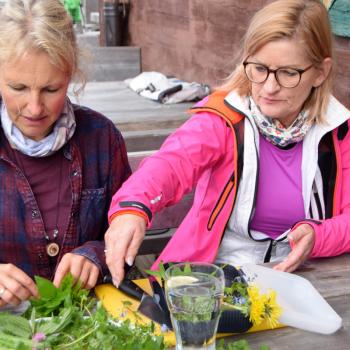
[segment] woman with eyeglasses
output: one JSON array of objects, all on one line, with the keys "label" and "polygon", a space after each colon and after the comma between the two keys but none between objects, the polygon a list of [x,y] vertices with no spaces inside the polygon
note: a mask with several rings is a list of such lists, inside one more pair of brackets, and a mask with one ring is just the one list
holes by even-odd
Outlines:
[{"label": "woman with eyeglasses", "polygon": [[196,187],[193,206],[156,262],[181,261],[202,261],[234,264],[276,262],[275,269],[292,272],[309,257],[335,256],[350,251],[350,135],[348,123],[350,112],[331,95],[332,39],[327,11],[319,0],[278,0],[261,9],[253,18],[246,33],[239,64],[223,86],[192,109],[193,117],[167,139],[159,152],[145,161],[138,170],[115,195],[109,212],[110,227],[106,234],[107,262],[117,285],[123,277],[123,262],[131,264],[154,213],[180,200],[182,196]]}]

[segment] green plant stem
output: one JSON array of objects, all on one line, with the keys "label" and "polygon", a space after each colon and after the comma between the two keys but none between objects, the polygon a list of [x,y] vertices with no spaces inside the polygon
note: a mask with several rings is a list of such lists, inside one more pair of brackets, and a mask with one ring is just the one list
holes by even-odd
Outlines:
[{"label": "green plant stem", "polygon": [[97,324],[93,329],[79,338],[70,343],[62,345],[57,347],[59,349],[66,349],[73,345],[74,345],[78,343],[87,337],[98,329],[99,327]]}]

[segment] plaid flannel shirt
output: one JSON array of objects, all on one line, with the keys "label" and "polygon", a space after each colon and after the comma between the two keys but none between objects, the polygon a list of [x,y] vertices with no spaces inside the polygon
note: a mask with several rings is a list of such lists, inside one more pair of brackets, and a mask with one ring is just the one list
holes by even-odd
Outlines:
[{"label": "plaid flannel shirt", "polygon": [[[95,263],[100,269],[100,280],[108,271],[105,261],[103,237],[108,225],[107,214],[112,196],[131,173],[127,157],[124,141],[120,133],[109,119],[94,111],[84,107],[74,106],[77,127],[73,136],[63,149],[63,154],[70,162],[70,175],[72,206],[67,231],[65,232],[58,260],[59,261],[65,253],[72,252],[86,257]],[[46,252],[46,241],[44,237],[44,226],[39,209],[29,184],[22,171],[16,166],[10,146],[1,127],[0,130],[0,263],[11,263],[23,270],[31,277],[38,275],[48,278],[54,278],[55,267],[50,265],[49,257]]]}]

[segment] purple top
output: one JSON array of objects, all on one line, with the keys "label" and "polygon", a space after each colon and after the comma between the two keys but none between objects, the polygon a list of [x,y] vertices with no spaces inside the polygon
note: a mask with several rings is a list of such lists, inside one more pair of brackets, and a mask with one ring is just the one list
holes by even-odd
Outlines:
[{"label": "purple top", "polygon": [[[18,151],[14,150],[16,160],[19,167],[24,173],[30,185],[39,208],[43,221],[46,233],[52,242],[56,242],[61,246],[67,229],[70,215],[71,204],[71,188],[69,178],[69,160],[65,158],[62,149],[47,157],[38,158],[27,156]],[[56,264],[58,256],[50,259],[52,266]],[[58,228],[58,236],[54,240],[54,230]]]},{"label": "purple top", "polygon": [[302,193],[301,164],[302,156],[302,142],[297,143],[295,146],[289,149],[281,149],[267,141],[264,137],[260,135],[259,176],[255,212],[250,225],[250,229],[262,232],[274,239],[291,227],[291,226],[305,217]]}]

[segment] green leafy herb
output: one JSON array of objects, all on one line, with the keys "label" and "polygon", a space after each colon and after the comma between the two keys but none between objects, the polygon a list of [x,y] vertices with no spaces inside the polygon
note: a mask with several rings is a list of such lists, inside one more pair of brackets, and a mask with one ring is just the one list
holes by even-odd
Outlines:
[{"label": "green leafy herb", "polygon": [[[158,270],[151,270],[147,269],[143,271],[152,276],[158,277],[160,281],[162,288],[164,285],[165,277],[165,273],[166,269],[162,261],[161,261],[158,266]],[[185,263],[183,270],[179,267],[175,267],[172,272],[172,276],[178,276],[187,275],[191,273],[191,268],[190,263],[186,264]],[[174,265],[175,264],[170,262],[169,264],[168,262],[168,267],[170,267]]]},{"label": "green leafy herb", "polygon": [[0,313],[0,350],[43,350],[60,349],[81,350],[94,350],[103,347],[104,350],[165,350],[164,337],[154,335],[154,325],[134,325],[127,321],[119,321],[112,318],[103,307],[101,303],[88,295],[88,291],[80,289],[75,283],[71,275],[67,275],[62,282],[61,286],[57,289],[51,282],[40,277],[36,277],[40,298],[36,300],[31,300],[31,306],[24,317]]},{"label": "green leafy herb", "polygon": [[[166,270],[164,265],[162,261],[161,261],[158,266],[158,270],[148,270],[150,269],[143,270],[149,275],[157,277],[160,281],[160,283],[162,287],[164,286],[165,276],[165,272]],[[169,263],[168,265],[169,267],[175,264],[172,263]],[[182,274],[184,274],[183,271]],[[181,271],[180,268],[179,270]]]},{"label": "green leafy herb", "polygon": [[57,315],[62,307],[71,307],[75,306],[81,309],[87,298],[89,292],[87,290],[81,289],[79,284],[74,284],[74,280],[72,275],[68,273],[64,278],[59,288],[56,288],[52,282],[41,277],[35,276],[35,280],[40,294],[40,299],[31,299],[31,308],[26,312],[27,317],[34,307],[36,311],[36,317],[45,317]]},{"label": "green leafy herb", "polygon": [[[105,350],[165,350],[165,345],[163,337],[154,335],[154,324],[146,325],[134,325],[127,321],[114,320],[103,307],[101,303],[88,295],[88,291],[81,289],[75,285],[71,275],[67,275],[58,289],[49,281],[36,276],[36,281],[40,294],[40,298],[36,300],[31,300],[31,306],[24,317],[0,312],[0,350],[53,350],[93,350],[101,348]],[[249,346],[246,340],[227,344],[220,342],[216,350],[250,350]],[[261,347],[260,350],[269,350],[269,347]],[[130,305],[126,302],[124,306],[128,309]]]}]

